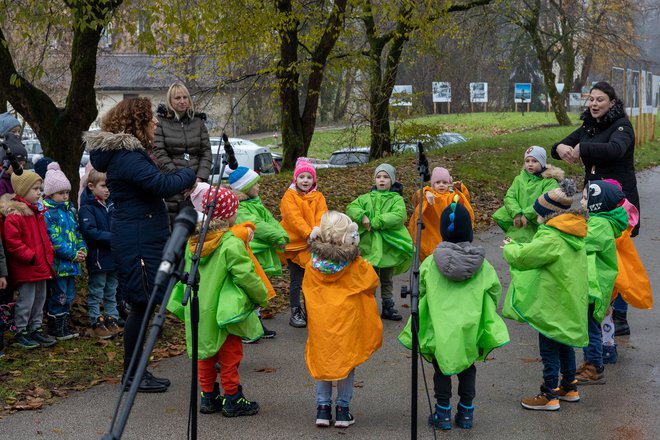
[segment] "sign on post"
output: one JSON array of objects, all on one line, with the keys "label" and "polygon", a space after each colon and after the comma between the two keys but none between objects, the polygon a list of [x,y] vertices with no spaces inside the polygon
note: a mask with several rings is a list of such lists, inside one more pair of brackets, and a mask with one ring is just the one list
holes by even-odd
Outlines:
[{"label": "sign on post", "polygon": [[394,85],[392,95],[390,99],[390,105],[395,106],[412,107],[412,85]]}]

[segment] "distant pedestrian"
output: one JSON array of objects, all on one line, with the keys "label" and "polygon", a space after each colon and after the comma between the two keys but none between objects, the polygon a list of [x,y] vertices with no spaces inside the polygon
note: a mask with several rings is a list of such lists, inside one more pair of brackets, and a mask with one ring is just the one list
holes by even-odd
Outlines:
[{"label": "distant pedestrian", "polygon": [[[509,335],[505,324],[497,312],[497,306],[502,293],[498,276],[491,264],[486,260],[484,247],[473,243],[472,223],[469,211],[455,200],[441,214],[439,229],[442,239],[431,256],[424,261],[420,268],[419,328],[417,333],[420,352],[426,360],[433,363],[434,375],[435,410],[429,418],[429,424],[437,429],[448,430],[452,428],[451,402],[452,392],[452,375],[457,376],[460,400],[457,406],[456,423],[462,429],[472,429],[474,413],[474,399],[476,395],[476,360],[485,361],[491,350],[509,343]],[[410,319],[398,339],[408,348],[412,348],[412,323]]]},{"label": "distant pedestrian", "polygon": [[305,358],[309,372],[316,382],[317,426],[328,427],[332,420],[332,395],[333,381],[337,381],[335,428],[346,428],[356,421],[349,408],[353,392],[355,368],[367,360],[382,344],[382,325],[374,295],[379,280],[372,266],[359,255],[359,240],[358,227],[347,215],[334,211],[328,211],[323,215],[319,227],[314,228],[310,236],[311,259],[306,266],[303,287],[308,316],[308,335]]},{"label": "distant pedestrian", "polygon": [[323,214],[328,210],[325,197],[317,188],[316,172],[313,164],[304,158],[298,158],[293,175],[293,182],[286,191],[280,203],[281,223],[290,240],[285,247],[285,251],[282,255],[282,261],[287,261],[290,279],[289,298],[291,310],[289,324],[294,327],[301,328],[306,327],[307,323],[304,309],[300,301],[302,284],[306,266],[311,257],[308,247],[309,237],[314,227],[319,225]]},{"label": "distant pedestrian", "polygon": [[559,186],[557,182],[564,178],[564,171],[546,163],[546,150],[539,146],[531,146],[524,152],[524,165],[519,175],[515,177],[504,198],[504,205],[493,214],[493,219],[506,235],[519,243],[530,242],[539,227],[536,221],[537,216],[533,208],[534,202],[544,193]]},{"label": "distant pedestrian", "polygon": [[503,247],[503,255],[511,270],[511,281],[503,309],[504,316],[527,323],[539,332],[539,349],[543,365],[543,382],[540,393],[533,397],[522,399],[521,404],[524,408],[534,410],[559,410],[560,400],[574,402],[580,401],[575,378],[576,372],[575,347],[586,347],[589,341],[587,320],[588,298],[587,258],[585,244],[587,233],[587,212],[583,209],[570,209],[576,192],[575,181],[565,178],[557,188],[543,194],[534,204],[539,228],[530,243],[517,243],[507,238]]},{"label": "distant pedestrian", "polygon": [[381,318],[389,320],[398,321],[403,318],[394,307],[393,294],[393,275],[407,271],[412,261],[413,242],[405,224],[407,215],[404,200],[402,196],[403,187],[396,179],[395,168],[388,164],[381,164],[376,169],[374,173],[375,184],[369,192],[360,196],[346,207],[346,214],[359,225],[360,241],[360,251],[363,256],[374,268],[379,276],[382,305]]}]

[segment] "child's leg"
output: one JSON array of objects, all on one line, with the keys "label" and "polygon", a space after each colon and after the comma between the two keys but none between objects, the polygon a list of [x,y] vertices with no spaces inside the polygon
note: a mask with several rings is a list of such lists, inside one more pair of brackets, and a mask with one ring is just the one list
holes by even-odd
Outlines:
[{"label": "child's leg", "polygon": [[90,320],[90,324],[94,325],[100,317],[100,301],[103,295],[103,291],[105,284],[105,273],[90,273],[88,283],[88,313]]},{"label": "child's leg", "polygon": [[315,380],[316,402],[318,406],[331,406],[332,402],[332,381]]},{"label": "child's leg", "polygon": [[346,378],[337,381],[337,393],[336,406],[349,407],[352,399],[355,369],[353,369]]},{"label": "child's leg", "polygon": [[[556,394],[554,390],[558,387],[560,368],[560,344],[550,339],[539,333],[539,349],[543,364],[543,381],[542,391],[550,397],[554,396],[556,399]],[[573,372],[575,371],[575,367],[573,367]]]},{"label": "child's leg", "polygon": [[594,365],[599,371],[603,366],[602,335],[601,325],[593,318],[594,304],[590,304],[588,310],[588,328],[589,342],[588,346],[583,349],[585,361]]},{"label": "child's leg", "polygon": [[564,344],[558,343],[560,363],[561,377],[561,385],[566,389],[571,389],[576,386],[572,383],[575,381],[576,371],[576,357],[574,348]]},{"label": "child's leg", "polygon": [[17,285],[17,289],[19,293],[16,302],[14,310],[14,319],[17,333],[28,330],[29,321],[35,307],[35,300],[36,282],[25,282]]},{"label": "child's leg", "polygon": [[51,296],[48,302],[48,313],[53,316],[59,316],[64,315],[69,312],[69,308],[67,306],[68,282],[67,277],[58,277],[49,281],[49,285],[51,289]]},{"label": "child's leg", "polygon": [[205,393],[210,393],[214,391],[214,389],[217,377],[217,372],[215,368],[216,363],[218,363],[220,359],[219,352],[214,355],[204,360],[198,360],[198,379],[201,390]]},{"label": "child's leg", "polygon": [[243,347],[241,338],[234,335],[229,335],[223,344],[219,351],[220,374],[221,386],[225,395],[231,395],[235,394],[239,391],[240,379],[238,369],[243,356]]},{"label": "child's leg", "polygon": [[34,300],[30,317],[29,327],[33,330],[40,329],[43,323],[43,311],[46,300],[47,292],[47,281],[45,280],[34,282]]},{"label": "child's leg", "polygon": [[302,283],[304,275],[305,269],[289,260],[288,263],[288,268],[290,275],[290,286],[289,293],[290,307],[301,307],[300,295],[302,288]]},{"label": "child's leg", "polygon": [[116,293],[118,284],[118,280],[114,272],[108,272],[104,274],[105,276],[105,285],[103,291],[104,315],[117,319],[119,318],[119,314],[117,308]]},{"label": "child's leg", "polygon": [[387,300],[392,300],[393,296],[393,278],[394,268],[377,268],[376,270],[379,276],[380,280],[381,300],[382,298],[383,303]]},{"label": "child's leg", "polygon": [[457,375],[459,383],[458,389],[458,393],[460,397],[460,403],[466,407],[471,407],[476,393],[476,368],[474,364]]},{"label": "child's leg", "polygon": [[438,405],[445,407],[450,407],[450,400],[452,396],[452,392],[451,375],[445,375],[441,370],[436,360],[434,358],[432,362],[434,369],[434,374],[433,378],[434,386],[434,396]]}]

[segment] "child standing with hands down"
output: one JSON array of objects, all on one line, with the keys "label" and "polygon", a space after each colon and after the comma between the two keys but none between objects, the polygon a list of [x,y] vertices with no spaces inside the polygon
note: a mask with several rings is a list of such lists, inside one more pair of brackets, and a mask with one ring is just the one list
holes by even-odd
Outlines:
[{"label": "child standing with hands down", "polygon": [[[476,372],[475,361],[485,360],[490,351],[509,342],[509,335],[505,324],[496,311],[501,292],[501,287],[498,276],[491,264],[485,258],[485,249],[481,246],[472,244],[473,237],[470,211],[455,201],[442,212],[439,228],[443,241],[437,246],[432,255],[423,262],[420,268],[419,328],[418,336],[420,352],[434,367],[435,412],[429,417],[429,424],[439,429],[448,430],[452,428],[450,399],[452,395],[451,375],[457,375],[459,382],[458,393],[460,397],[456,415],[456,425],[464,429],[471,429],[473,422]],[[399,336],[399,341],[408,348],[412,348],[411,319]]]},{"label": "child standing with hands down", "polygon": [[[202,391],[200,412],[206,414],[222,411],[225,417],[247,416],[257,414],[259,405],[246,399],[243,394],[238,369],[243,356],[242,337],[253,341],[263,335],[263,330],[254,308],[267,305],[267,288],[255,271],[255,266],[246,249],[244,241],[235,236],[229,228],[235,224],[238,200],[232,192],[226,188],[212,187],[203,195],[203,206],[207,207],[214,198],[216,202],[213,212],[209,213],[211,221],[205,240],[201,245],[199,300],[199,345],[198,378]],[[185,285],[178,283],[166,308],[185,322],[188,355],[192,357],[190,309],[189,304],[184,308],[181,303],[185,290]],[[198,246],[197,237],[192,237],[186,252],[186,270],[190,269],[192,256]],[[217,373],[215,364],[220,363],[220,384],[216,383]],[[224,395],[220,392],[221,385]]]},{"label": "child standing with hands down", "polygon": [[345,428],[356,422],[349,410],[353,389],[355,367],[368,359],[382,344],[382,327],[374,294],[378,284],[378,278],[372,266],[359,256],[359,240],[358,227],[347,215],[334,211],[328,211],[321,219],[320,226],[315,228],[310,236],[311,248],[311,259],[306,268],[303,284],[309,327],[306,349],[306,362],[311,375],[316,381],[317,414],[316,425],[320,427],[328,427],[332,419],[332,381],[337,380],[337,390],[335,428]]},{"label": "child standing with hands down", "polygon": [[43,313],[47,290],[47,280],[53,279],[53,248],[49,239],[43,212],[39,210],[37,204],[41,196],[42,177],[31,171],[25,170],[21,175],[12,174],[11,181],[15,194],[5,194],[0,199],[0,212],[4,218],[3,227],[3,239],[7,260],[8,271],[11,282],[19,291],[14,310],[14,316],[16,329],[15,340],[20,347],[27,349],[51,346],[57,342],[42,331]]},{"label": "child standing with hands down", "polygon": [[381,318],[397,321],[403,318],[394,307],[393,294],[393,275],[405,272],[409,267],[412,259],[413,243],[409,233],[404,226],[407,215],[404,201],[402,195],[402,185],[396,181],[395,168],[388,164],[381,164],[374,170],[375,185],[370,192],[362,195],[348,205],[346,209],[347,215],[359,225],[360,241],[360,250],[365,259],[373,266],[380,278],[382,306]]},{"label": "child standing with hands down", "polygon": [[561,169],[547,164],[546,150],[539,146],[532,146],[524,152],[524,165],[519,175],[515,177],[504,198],[504,205],[493,214],[493,220],[500,226],[507,236],[520,243],[531,241],[538,227],[536,220],[536,214],[533,208],[534,202],[544,193],[558,187],[558,182],[563,179],[565,173]]},{"label": "child standing with hands down", "polygon": [[308,240],[313,228],[319,225],[322,215],[328,210],[325,198],[321,192],[317,190],[316,172],[314,166],[305,158],[298,158],[293,175],[293,182],[285,192],[280,204],[281,220],[280,224],[288,235],[290,240],[281,257],[282,261],[286,261],[288,265],[290,280],[289,298],[291,310],[290,325],[299,328],[306,327],[307,323],[304,310],[300,301],[300,295],[306,266],[310,259],[310,253],[308,249]]},{"label": "child standing with hands down", "polygon": [[539,332],[539,348],[543,366],[543,382],[539,395],[521,400],[523,408],[534,410],[556,410],[560,408],[559,400],[575,402],[580,400],[575,379],[576,368],[574,347],[585,347],[588,343],[587,321],[588,297],[587,258],[585,244],[587,233],[586,212],[582,209],[572,210],[571,205],[576,192],[575,181],[565,178],[557,188],[543,194],[534,204],[539,228],[530,243],[516,243],[507,238],[503,247],[503,255],[511,270],[511,281],[503,309],[504,316],[528,323]]},{"label": "child standing with hands down", "polygon": [[[81,195],[79,217],[82,236],[89,248],[87,259],[87,267],[89,275],[88,290],[88,310],[90,321],[94,334],[101,339],[106,339],[120,333],[124,323],[120,320],[117,308],[116,293],[118,284],[118,280],[115,274],[115,267],[110,248],[112,235],[110,230],[112,214],[114,209],[106,182],[106,174],[92,169],[89,173],[87,180],[87,186]],[[101,300],[103,301],[104,315],[100,311]]]},{"label": "child standing with hands down", "polygon": [[57,277],[50,281],[51,297],[48,303],[49,334],[59,340],[65,340],[78,337],[78,333],[73,332],[70,327],[70,308],[76,294],[76,288],[75,277],[81,274],[81,262],[85,261],[87,254],[87,248],[81,234],[74,209],[69,199],[71,185],[69,181],[61,170],[57,162],[49,163],[44,184],[44,204],[47,209],[45,213],[45,218],[51,242],[55,251],[54,268]]},{"label": "child standing with hands down", "polygon": [[413,201],[414,209],[409,222],[408,229],[413,239],[416,240],[419,209],[418,203],[422,203],[422,217],[425,227],[422,231],[420,247],[420,263],[433,253],[435,248],[442,240],[439,230],[441,213],[455,200],[469,211],[472,225],[474,221],[474,214],[470,202],[470,195],[466,185],[459,181],[454,181],[446,168],[440,167],[435,167],[432,172],[431,181],[431,186],[425,186],[422,192],[424,196],[420,198],[418,191],[414,196]]}]

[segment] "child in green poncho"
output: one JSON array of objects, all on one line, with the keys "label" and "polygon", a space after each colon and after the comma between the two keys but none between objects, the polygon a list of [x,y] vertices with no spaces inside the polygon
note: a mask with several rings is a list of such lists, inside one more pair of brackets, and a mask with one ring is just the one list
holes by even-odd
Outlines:
[{"label": "child in green poncho", "polygon": [[[451,409],[451,375],[457,375],[459,383],[458,392],[461,400],[457,406],[456,424],[463,429],[471,429],[473,421],[476,371],[474,363],[478,360],[485,360],[490,351],[509,342],[509,335],[505,324],[496,311],[501,292],[499,278],[493,267],[484,257],[485,251],[482,246],[472,244],[473,237],[470,213],[463,205],[454,202],[442,212],[440,219],[440,230],[442,241],[420,267],[419,328],[418,336],[420,352],[434,367],[434,391],[436,400],[435,411],[429,418],[429,424],[439,429],[448,430],[452,428]],[[399,341],[408,348],[412,348],[411,319],[399,337]]]},{"label": "child in green poncho", "polygon": [[528,323],[539,332],[539,348],[543,366],[543,382],[539,395],[521,400],[521,404],[525,409],[540,410],[559,410],[561,400],[575,402],[580,400],[575,379],[576,368],[574,347],[584,347],[588,344],[587,323],[588,298],[587,259],[585,244],[587,233],[586,211],[582,210],[570,210],[576,190],[574,180],[564,179],[557,188],[542,195],[534,204],[534,209],[538,216],[539,228],[530,243],[517,243],[507,239],[503,248],[503,255],[511,270],[511,281],[503,309],[504,316]]},{"label": "child in green poncho", "polygon": [[584,349],[584,355],[585,363],[577,369],[576,379],[580,385],[605,383],[603,355],[603,345],[601,323],[608,307],[618,272],[617,254],[615,241],[628,226],[628,215],[622,205],[625,195],[616,185],[601,180],[587,181],[588,186],[584,189],[582,201],[583,208],[588,209],[590,214],[588,222],[588,234],[586,240],[586,248],[588,263],[589,287],[589,307],[588,316],[589,344]]},{"label": "child in green poncho", "polygon": [[404,201],[402,195],[402,185],[396,181],[395,168],[388,164],[380,164],[374,172],[375,185],[370,192],[362,195],[348,205],[345,213],[359,226],[360,242],[360,250],[363,257],[374,267],[380,278],[382,306],[381,318],[398,321],[403,318],[394,307],[393,294],[393,275],[405,272],[409,268],[412,258],[413,244],[412,239],[405,225],[407,215]]},{"label": "child in green poncho", "polygon": [[524,165],[519,175],[515,177],[504,198],[504,205],[493,214],[493,219],[502,229],[508,237],[520,243],[529,242],[536,232],[538,226],[533,205],[537,198],[545,192],[558,187],[558,183],[564,176],[564,172],[559,168],[546,164],[546,152],[541,146],[532,146],[525,151],[524,158]]}]

